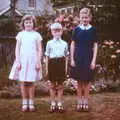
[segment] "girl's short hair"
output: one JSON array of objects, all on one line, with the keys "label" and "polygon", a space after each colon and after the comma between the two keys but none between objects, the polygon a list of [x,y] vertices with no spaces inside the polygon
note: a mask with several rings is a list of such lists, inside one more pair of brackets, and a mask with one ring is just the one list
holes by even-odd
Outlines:
[{"label": "girl's short hair", "polygon": [[79,14],[82,15],[83,14],[87,14],[91,17],[92,17],[92,13],[90,8],[86,7],[85,7],[81,9]]},{"label": "girl's short hair", "polygon": [[36,21],[35,16],[31,15],[27,15],[23,16],[23,18],[21,20],[20,27],[21,29],[25,29],[24,24],[25,20],[32,20],[33,22],[33,26],[35,29],[36,25]]}]

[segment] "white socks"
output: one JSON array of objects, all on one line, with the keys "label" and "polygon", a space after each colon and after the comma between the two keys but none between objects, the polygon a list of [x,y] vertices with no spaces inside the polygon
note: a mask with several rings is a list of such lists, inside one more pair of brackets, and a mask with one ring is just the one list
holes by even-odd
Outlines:
[{"label": "white socks", "polygon": [[57,106],[55,105],[59,106],[63,106],[63,103],[60,101],[59,101],[56,103],[55,101],[51,101],[51,105],[53,106]]},{"label": "white socks", "polygon": [[28,103],[30,109],[34,109],[35,107],[34,106],[34,102],[31,98],[30,100],[29,98]]},{"label": "white socks", "polygon": [[57,105],[59,106],[63,106],[62,102],[60,101],[58,101]]},{"label": "white socks", "polygon": [[81,99],[79,99],[78,102],[79,105],[83,104],[83,100]]},{"label": "white socks", "polygon": [[51,101],[51,106],[56,106],[56,102],[55,101]]},{"label": "white socks", "polygon": [[22,101],[22,105],[27,105],[28,104],[28,100],[27,99],[23,99]]},{"label": "white socks", "polygon": [[22,108],[25,109],[27,108],[28,104],[28,100],[27,99],[23,99],[22,102]]},{"label": "white socks", "polygon": [[78,102],[78,104],[88,104],[88,100],[86,99],[79,99]]},{"label": "white socks", "polygon": [[86,99],[84,99],[83,102],[84,105],[88,105],[88,100]]},{"label": "white socks", "polygon": [[31,99],[23,99],[22,102],[22,107],[25,108],[29,106],[29,108],[34,108],[34,101]]}]

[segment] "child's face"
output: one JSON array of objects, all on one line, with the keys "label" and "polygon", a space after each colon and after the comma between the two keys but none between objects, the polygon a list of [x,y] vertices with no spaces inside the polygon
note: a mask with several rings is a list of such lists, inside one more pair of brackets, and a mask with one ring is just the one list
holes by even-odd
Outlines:
[{"label": "child's face", "polygon": [[88,14],[80,14],[80,22],[84,25],[88,25],[90,23],[91,19],[90,15]]},{"label": "child's face", "polygon": [[63,30],[62,32],[62,29],[52,29],[51,32],[54,38],[58,39],[61,38]]},{"label": "child's face", "polygon": [[24,26],[25,30],[29,30],[28,31],[33,29],[34,25],[32,20],[25,20],[24,22]]}]

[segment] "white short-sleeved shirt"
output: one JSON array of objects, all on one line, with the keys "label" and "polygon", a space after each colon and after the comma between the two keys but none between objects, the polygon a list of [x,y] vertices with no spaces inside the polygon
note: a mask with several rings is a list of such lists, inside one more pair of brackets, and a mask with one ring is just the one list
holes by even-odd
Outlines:
[{"label": "white short-sleeved shirt", "polygon": [[55,39],[51,39],[53,40],[48,41],[46,48],[45,55],[49,57],[50,58],[55,58],[64,57],[68,55],[69,53],[68,49],[68,45],[66,41],[65,43],[65,41],[61,39],[57,40]]}]

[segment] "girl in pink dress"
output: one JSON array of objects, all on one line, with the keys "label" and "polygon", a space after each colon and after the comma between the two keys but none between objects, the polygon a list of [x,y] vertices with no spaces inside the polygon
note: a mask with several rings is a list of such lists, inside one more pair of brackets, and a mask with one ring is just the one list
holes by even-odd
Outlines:
[{"label": "girl in pink dress", "polygon": [[19,32],[16,37],[17,42],[16,43],[15,56],[15,60],[9,76],[9,79],[14,80],[18,80],[20,81],[20,85],[22,100],[22,111],[27,111],[29,108],[29,111],[34,111],[35,109],[34,103],[35,91],[35,81],[40,80],[42,76],[41,62],[42,50],[41,44],[42,38],[40,34],[34,30],[35,26],[35,17],[30,15],[25,15],[22,19],[21,23],[22,31]]}]

